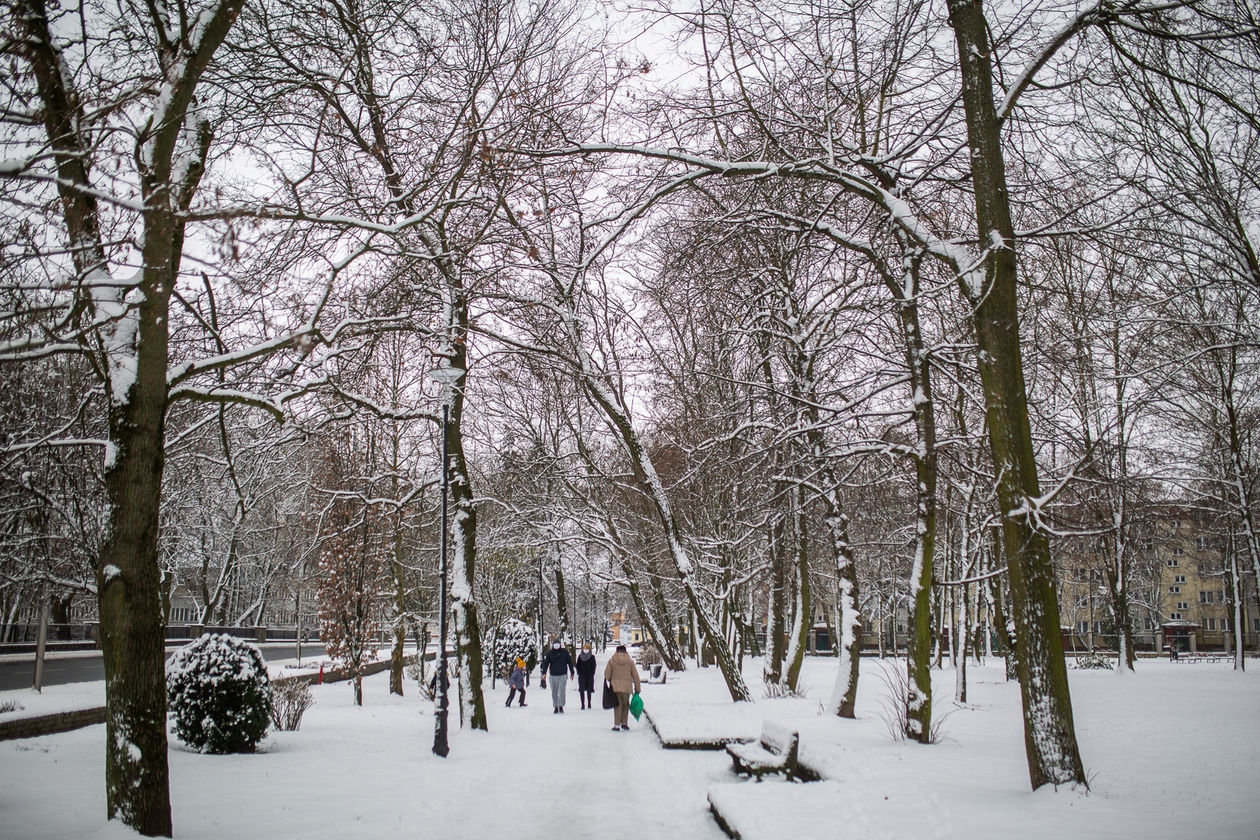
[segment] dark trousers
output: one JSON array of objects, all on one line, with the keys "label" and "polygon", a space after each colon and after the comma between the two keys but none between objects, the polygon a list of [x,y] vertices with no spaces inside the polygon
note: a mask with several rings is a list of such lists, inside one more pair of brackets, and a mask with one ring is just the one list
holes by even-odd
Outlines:
[{"label": "dark trousers", "polygon": [[518,690],[520,694],[520,705],[525,706],[525,689],[512,686],[511,688],[505,705],[510,706]]}]

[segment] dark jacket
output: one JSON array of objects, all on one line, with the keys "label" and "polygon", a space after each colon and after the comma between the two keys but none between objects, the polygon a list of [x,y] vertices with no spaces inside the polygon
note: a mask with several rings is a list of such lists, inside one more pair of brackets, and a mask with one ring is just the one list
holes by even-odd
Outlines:
[{"label": "dark jacket", "polygon": [[574,664],[567,650],[563,646],[558,649],[554,648],[547,651],[540,665],[544,674],[559,676],[567,673],[572,677],[574,673]]},{"label": "dark jacket", "polygon": [[596,669],[596,660],[593,654],[585,652],[578,655],[576,662],[576,669],[578,677],[578,685],[579,691],[594,692],[594,680]]},{"label": "dark jacket", "polygon": [[509,685],[513,688],[518,689],[523,691],[525,686],[525,669],[516,665],[512,671],[509,678]]}]

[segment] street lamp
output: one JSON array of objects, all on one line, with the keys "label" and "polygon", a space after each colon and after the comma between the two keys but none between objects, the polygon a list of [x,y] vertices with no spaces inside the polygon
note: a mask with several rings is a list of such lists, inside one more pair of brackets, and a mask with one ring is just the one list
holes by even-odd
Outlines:
[{"label": "street lamp", "polygon": [[450,418],[450,407],[454,384],[463,376],[465,370],[447,365],[430,370],[429,378],[442,385],[441,466],[441,494],[440,582],[439,623],[439,660],[437,678],[437,696],[435,700],[435,732],[432,752],[444,758],[449,752],[448,733],[449,685],[447,663],[448,591],[447,546],[448,502],[448,430]]}]

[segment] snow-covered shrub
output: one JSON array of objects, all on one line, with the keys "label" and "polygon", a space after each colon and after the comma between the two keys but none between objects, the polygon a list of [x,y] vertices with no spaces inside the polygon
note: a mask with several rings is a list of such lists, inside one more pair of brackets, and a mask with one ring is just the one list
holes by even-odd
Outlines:
[{"label": "snow-covered shrub", "polygon": [[272,688],[272,707],[270,716],[273,724],[277,729],[285,731],[295,731],[299,728],[301,719],[305,711],[315,704],[314,698],[308,683],[300,678],[275,683]]},{"label": "snow-covered shrub", "polygon": [[5,713],[24,710],[24,708],[17,700],[7,700],[0,703],[0,713]]},{"label": "snow-covered shrub", "polygon": [[1098,652],[1092,652],[1076,655],[1074,668],[1082,670],[1113,670],[1112,657]]},{"label": "snow-covered shrub", "polygon": [[498,626],[495,644],[495,664],[499,674],[506,676],[510,673],[516,657],[525,660],[527,671],[531,671],[536,667],[538,660],[538,635],[531,626],[517,619],[507,619]]},{"label": "snow-covered shrub", "polygon": [[204,635],[175,652],[168,661],[166,682],[168,705],[175,718],[175,733],[187,745],[202,752],[219,754],[253,752],[256,744],[266,735],[272,706],[272,695],[264,660],[258,648],[252,644],[223,634]]}]

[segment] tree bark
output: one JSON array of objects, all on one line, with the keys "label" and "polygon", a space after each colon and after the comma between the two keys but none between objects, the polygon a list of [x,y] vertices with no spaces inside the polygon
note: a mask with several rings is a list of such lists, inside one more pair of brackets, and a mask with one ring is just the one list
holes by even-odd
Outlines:
[{"label": "tree bark", "polygon": [[[445,459],[449,473],[448,483],[453,511],[453,543],[450,596],[456,635],[461,723],[473,729],[484,730],[488,729],[483,688],[484,667],[477,607],[474,596],[477,512],[462,441],[462,419],[467,370],[468,307],[463,288],[453,283],[449,289],[449,321],[453,339],[447,343],[445,350],[449,365],[461,371],[459,378],[451,387],[451,405]],[[451,271],[447,279],[458,275]]]},{"label": "tree bark", "polygon": [[931,735],[932,696],[930,671],[931,661],[931,596],[933,584],[936,530],[937,456],[934,399],[930,369],[930,361],[921,330],[918,305],[919,285],[919,259],[907,256],[900,288],[890,288],[897,300],[919,448],[913,459],[916,477],[916,537],[910,585],[910,615],[908,620],[907,659],[906,736],[920,743],[929,743]]},{"label": "tree bark", "polygon": [[804,491],[799,485],[794,491],[795,502],[794,509],[796,539],[795,544],[795,591],[792,635],[787,657],[786,683],[790,691],[795,692],[799,689],[799,681],[811,627],[810,614],[811,598],[807,522],[804,506]]},{"label": "tree bark", "polygon": [[1076,741],[1068,682],[1059,629],[1059,610],[1047,535],[1033,521],[1032,503],[1040,494],[1028,416],[1018,328],[1016,254],[994,94],[987,23],[979,0],[947,0],[950,24],[955,34],[962,78],[962,93],[970,148],[978,234],[981,246],[987,250],[982,288],[970,277],[959,278],[974,312],[981,381],[985,397],[992,459],[997,474],[1003,554],[1008,564],[1023,709],[1026,751],[1031,785],[1088,784]]}]

